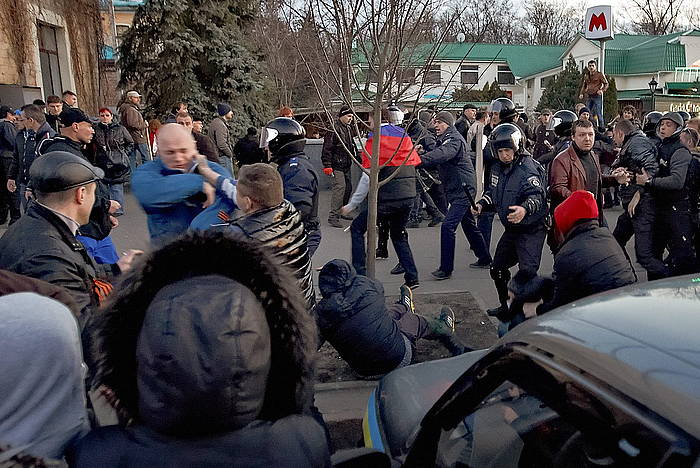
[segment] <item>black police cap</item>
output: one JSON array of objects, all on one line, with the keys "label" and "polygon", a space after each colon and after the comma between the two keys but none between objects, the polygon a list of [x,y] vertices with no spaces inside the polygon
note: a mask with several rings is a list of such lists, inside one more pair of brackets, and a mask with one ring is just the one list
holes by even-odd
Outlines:
[{"label": "black police cap", "polygon": [[48,153],[36,159],[32,164],[30,170],[30,177],[34,190],[43,193],[50,193],[61,192],[97,181],[104,177],[104,172],[99,168],[92,166],[89,162],[78,156],[68,152],[57,151]]},{"label": "black police cap", "polygon": [[70,127],[74,123],[78,123],[85,122],[92,123],[90,118],[81,110],[77,108],[64,108],[64,110],[60,113],[59,117],[61,124],[65,127]]}]

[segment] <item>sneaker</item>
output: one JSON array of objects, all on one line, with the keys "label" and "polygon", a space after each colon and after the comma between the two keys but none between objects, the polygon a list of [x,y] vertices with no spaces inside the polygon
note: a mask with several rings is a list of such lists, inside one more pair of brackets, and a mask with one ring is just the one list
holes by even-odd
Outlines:
[{"label": "sneaker", "polygon": [[389,274],[396,275],[403,274],[406,272],[400,263],[397,263],[394,268],[393,267]]},{"label": "sneaker", "polygon": [[413,220],[415,221],[410,221],[406,224],[406,228],[420,228],[420,221]]},{"label": "sneaker", "polygon": [[477,261],[477,262],[469,264],[470,269],[471,268],[478,269],[489,269],[491,265],[491,261],[487,262]]},{"label": "sneaker", "polygon": [[345,226],[341,223],[339,219],[335,218],[329,218],[328,220],[328,224],[333,227],[338,228],[345,228]]},{"label": "sneaker", "polygon": [[346,215],[340,215],[340,218],[344,220],[350,220],[350,221],[354,219],[354,217]]},{"label": "sneaker", "polygon": [[439,317],[433,317],[428,319],[428,327],[430,331],[429,336],[435,339],[439,338],[441,336],[450,336],[454,334],[455,324],[455,315],[451,308],[447,306],[441,306]]},{"label": "sneaker", "polygon": [[405,282],[403,286],[406,286],[412,290],[418,288],[420,284],[418,279],[414,279],[416,280],[410,280]]},{"label": "sneaker", "polygon": [[405,284],[400,287],[400,296],[399,303],[405,305],[411,313],[415,313],[415,309],[412,297],[412,288],[407,284]]},{"label": "sneaker", "polygon": [[434,271],[430,274],[434,277],[434,279],[439,281],[448,279],[451,277],[451,273],[448,273],[443,271],[439,269],[438,269]]},{"label": "sneaker", "polygon": [[437,215],[439,216],[434,217],[428,224],[429,227],[432,227],[440,225],[444,220],[446,218],[442,215]]},{"label": "sneaker", "polygon": [[388,250],[384,249],[377,248],[375,252],[375,255],[376,259],[388,259]]}]

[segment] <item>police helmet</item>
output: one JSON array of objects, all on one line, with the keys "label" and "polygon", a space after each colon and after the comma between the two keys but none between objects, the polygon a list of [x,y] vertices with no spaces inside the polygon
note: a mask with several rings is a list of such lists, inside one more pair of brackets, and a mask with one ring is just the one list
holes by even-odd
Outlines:
[{"label": "police helmet", "polygon": [[296,120],[286,117],[279,117],[268,122],[261,132],[260,143],[260,148],[268,148],[274,157],[279,154],[286,154],[298,151],[303,151],[306,141],[304,128]]},{"label": "police helmet", "polygon": [[495,99],[491,102],[488,108],[488,113],[499,112],[499,119],[504,122],[512,122],[518,114],[515,107],[514,103],[510,99],[503,97]]},{"label": "police helmet", "polygon": [[658,122],[656,128],[658,129],[662,121],[667,120],[672,121],[676,125],[676,129],[673,135],[680,133],[684,126],[683,117],[677,112],[668,112],[661,117]]},{"label": "police helmet", "polygon": [[645,115],[643,123],[643,132],[647,134],[654,134],[658,123],[661,119],[663,115],[660,111],[651,111]]},{"label": "police helmet", "polygon": [[554,113],[547,127],[548,130],[553,130],[559,138],[571,136],[572,124],[578,119],[575,113],[569,110],[560,110]]},{"label": "police helmet", "polygon": [[497,156],[499,149],[508,148],[514,150],[516,154],[521,150],[522,146],[523,138],[522,132],[517,125],[510,123],[505,123],[499,125],[494,128],[489,137],[489,141],[491,145],[493,155]]},{"label": "police helmet", "polygon": [[689,120],[690,120],[691,117],[689,113],[685,111],[678,111],[677,113],[682,117],[684,124]]}]

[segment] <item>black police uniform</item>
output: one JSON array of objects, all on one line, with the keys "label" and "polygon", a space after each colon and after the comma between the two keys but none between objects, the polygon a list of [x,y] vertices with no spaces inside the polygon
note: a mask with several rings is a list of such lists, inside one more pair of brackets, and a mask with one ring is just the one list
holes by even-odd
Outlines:
[{"label": "black police uniform", "polygon": [[[619,216],[613,235],[623,249],[623,251],[634,233],[635,239],[635,252],[637,261],[647,270],[650,276],[664,276],[666,268],[663,263],[653,255],[653,234],[655,222],[655,212],[654,199],[651,194],[648,187],[641,187],[633,182],[629,185],[619,186],[619,193],[623,206],[623,213]],[[613,164],[613,168],[622,167],[635,174],[640,173],[644,169],[652,177],[656,176],[658,170],[657,149],[653,141],[646,137],[641,130],[626,136],[617,159]],[[641,195],[633,216],[629,216],[628,207],[632,199],[637,191]]]},{"label": "black police uniform", "polygon": [[[658,149],[659,165],[657,176],[647,182],[655,201],[656,209],[655,231],[653,244],[654,256],[661,261],[664,249],[669,248],[671,267],[660,277],[693,272],[696,268],[696,260],[692,246],[692,231],[690,213],[690,205],[686,183],[688,167],[692,157],[690,152],[680,141],[680,130],[673,135],[664,139]],[[651,274],[648,279],[655,279],[658,277]]]},{"label": "black police uniform", "polygon": [[[547,212],[545,181],[545,169],[527,153],[520,152],[511,164],[505,164],[499,161],[491,168],[491,176],[482,198],[478,203],[486,210],[495,210],[498,214],[505,231],[498,243],[491,267],[491,276],[494,281],[502,308],[507,309],[508,292],[507,285],[510,278],[509,268],[518,264],[520,270],[527,270],[536,273],[540,265],[542,251],[546,235],[545,223]],[[520,223],[515,224],[506,219],[510,213],[509,206],[519,205],[526,209],[526,215]]]}]

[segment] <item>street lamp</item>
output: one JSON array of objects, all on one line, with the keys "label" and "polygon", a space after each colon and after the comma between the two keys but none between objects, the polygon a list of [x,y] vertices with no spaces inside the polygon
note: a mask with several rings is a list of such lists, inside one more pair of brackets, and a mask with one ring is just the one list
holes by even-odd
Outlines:
[{"label": "street lamp", "polygon": [[655,94],[657,89],[658,83],[653,76],[652,79],[648,84],[651,94],[652,98],[651,111],[655,110]]}]

